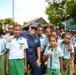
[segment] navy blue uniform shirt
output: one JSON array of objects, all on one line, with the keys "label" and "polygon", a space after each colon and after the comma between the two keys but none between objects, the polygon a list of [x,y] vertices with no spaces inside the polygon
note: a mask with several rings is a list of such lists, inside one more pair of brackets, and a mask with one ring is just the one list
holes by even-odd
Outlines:
[{"label": "navy blue uniform shirt", "polygon": [[40,41],[37,35],[36,34],[32,36],[29,34],[29,31],[25,32],[23,32],[22,31],[21,36],[27,39],[28,47],[27,51],[26,49],[27,55],[27,57],[32,58],[33,58],[34,55],[35,57],[35,53],[37,49],[37,47],[40,47]]}]

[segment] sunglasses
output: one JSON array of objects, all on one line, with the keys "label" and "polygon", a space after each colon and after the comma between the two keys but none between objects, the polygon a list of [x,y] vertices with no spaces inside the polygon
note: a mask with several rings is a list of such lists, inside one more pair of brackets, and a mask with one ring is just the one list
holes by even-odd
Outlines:
[{"label": "sunglasses", "polygon": [[37,30],[37,28],[35,27],[31,27],[31,29]]}]

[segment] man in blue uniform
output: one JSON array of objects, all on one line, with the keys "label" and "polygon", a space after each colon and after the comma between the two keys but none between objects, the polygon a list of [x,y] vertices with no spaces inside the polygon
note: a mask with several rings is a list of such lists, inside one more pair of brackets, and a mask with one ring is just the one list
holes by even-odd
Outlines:
[{"label": "man in blue uniform", "polygon": [[[27,39],[28,45],[28,50],[26,51],[27,53],[27,60],[30,65],[32,70],[34,73],[34,75],[42,75],[41,65],[40,58],[41,53],[40,46],[40,41],[37,35],[36,36],[37,27],[37,23],[36,22],[32,22],[29,26],[29,31],[25,32],[22,33],[21,36]],[[37,56],[36,54],[37,51]]]}]

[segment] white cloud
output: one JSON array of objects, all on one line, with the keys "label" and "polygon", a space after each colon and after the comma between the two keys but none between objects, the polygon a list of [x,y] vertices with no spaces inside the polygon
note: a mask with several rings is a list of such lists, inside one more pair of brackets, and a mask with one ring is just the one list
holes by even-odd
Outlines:
[{"label": "white cloud", "polygon": [[3,19],[12,17],[12,16],[11,12],[9,15],[9,12],[5,12],[4,10],[0,10],[0,19]]},{"label": "white cloud", "polygon": [[47,5],[47,3],[45,3],[45,0],[15,0],[15,20],[18,21],[22,23],[24,21],[28,21],[38,17],[42,17],[47,20],[47,16],[45,14],[45,9]]}]

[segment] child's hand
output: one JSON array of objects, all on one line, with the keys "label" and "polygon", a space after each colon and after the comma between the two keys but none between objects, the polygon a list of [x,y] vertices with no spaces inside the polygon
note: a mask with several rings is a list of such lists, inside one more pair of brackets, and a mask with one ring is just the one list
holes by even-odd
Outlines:
[{"label": "child's hand", "polygon": [[76,52],[76,48],[74,48],[75,53]]},{"label": "child's hand", "polygon": [[12,40],[11,36],[10,38],[9,36],[6,40],[7,42],[11,42]]},{"label": "child's hand", "polygon": [[60,72],[61,72],[61,75],[64,73],[62,69]]},{"label": "child's hand", "polygon": [[68,49],[70,53],[72,50],[72,48],[73,44],[71,42]]},{"label": "child's hand", "polygon": [[68,65],[66,65],[65,64],[64,69],[67,69],[68,67]]},{"label": "child's hand", "polygon": [[9,69],[10,68],[6,67],[6,73],[9,74]]},{"label": "child's hand", "polygon": [[50,58],[51,54],[48,54],[47,57]]},{"label": "child's hand", "polygon": [[25,65],[24,67],[24,71],[26,72],[27,71],[27,67]]},{"label": "child's hand", "polygon": [[72,51],[72,48],[73,44],[71,42],[69,46],[67,51],[66,49],[66,53],[68,53]]},{"label": "child's hand", "polygon": [[49,57],[50,59],[51,55],[52,54],[47,54],[49,55],[43,56],[43,61],[47,61]]},{"label": "child's hand", "polygon": [[69,53],[71,51],[67,50],[66,49],[66,53]]}]

